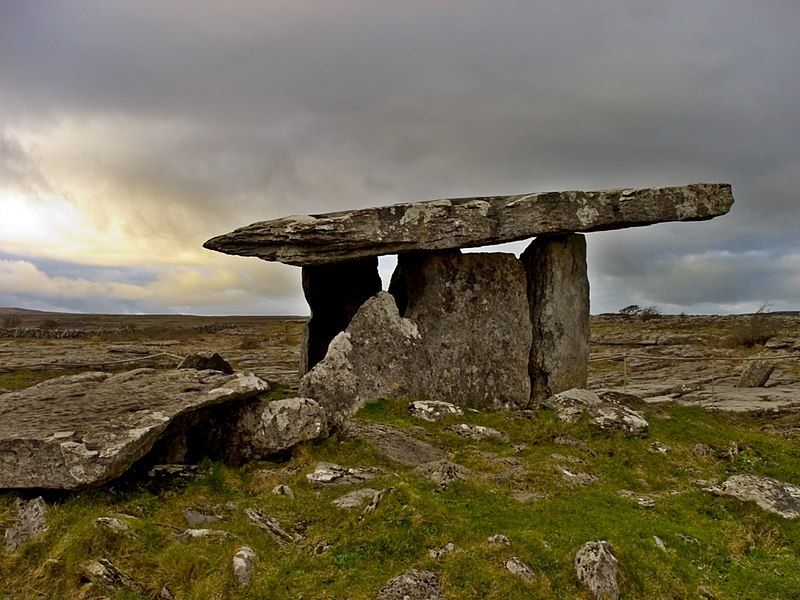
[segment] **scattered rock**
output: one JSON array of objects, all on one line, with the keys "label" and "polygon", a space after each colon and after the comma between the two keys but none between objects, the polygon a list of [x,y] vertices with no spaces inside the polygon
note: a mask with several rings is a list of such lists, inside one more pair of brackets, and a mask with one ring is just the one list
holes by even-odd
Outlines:
[{"label": "scattered rock", "polygon": [[451,542],[438,549],[429,549],[429,556],[433,559],[437,559],[447,554],[454,552],[456,548],[454,544]]},{"label": "scattered rock", "polygon": [[[17,392],[4,395],[0,410],[0,488],[39,488],[73,490],[104,483],[124,473],[158,442],[171,436],[167,429],[175,421],[182,420],[211,407],[232,406],[248,400],[269,389],[269,385],[253,375],[245,374],[226,375],[212,371],[180,370],[157,372],[152,369],[138,369],[116,374],[90,372],[51,379]],[[186,436],[167,452],[186,455]],[[60,398],[58,410],[53,411],[53,398]]]},{"label": "scattered rock", "polygon": [[590,452],[588,445],[584,442],[575,438],[567,436],[558,436],[553,439],[554,444],[565,446],[577,448],[583,451]]},{"label": "scattered rock", "polygon": [[552,396],[542,401],[539,406],[555,410],[557,419],[566,422],[576,423],[586,411],[589,416],[591,423],[603,430],[620,430],[630,434],[645,437],[650,426],[642,414],[624,405],[615,402],[603,401],[596,393],[589,390],[575,388]]},{"label": "scattered rock", "polygon": [[596,393],[589,390],[578,388],[574,388],[569,390],[555,394],[540,401],[540,407],[555,410],[557,419],[564,422],[577,422],[581,417],[585,409],[589,407],[602,405],[602,401]]},{"label": "scattered rock", "polygon": [[653,535],[653,540],[655,544],[662,552],[667,553],[667,549],[665,544],[662,539],[657,536]]},{"label": "scattered rock", "polygon": [[443,460],[425,463],[417,467],[414,472],[424,476],[429,479],[441,489],[445,489],[451,482],[458,480],[465,480],[469,472],[467,469],[449,460],[445,459]]},{"label": "scattered rock", "polygon": [[371,488],[361,488],[363,489],[354,490],[337,498],[332,501],[332,504],[338,508],[345,510],[351,510],[360,508],[366,503],[372,500],[379,491]]},{"label": "scattered rock", "polygon": [[294,494],[292,490],[289,486],[284,484],[276,485],[272,490],[271,494],[282,496],[286,496],[294,500]]},{"label": "scattered rock", "polygon": [[286,543],[293,543],[302,540],[302,536],[296,533],[289,533],[283,528],[277,520],[251,508],[245,509],[245,516],[257,527],[262,530],[267,532],[280,546]]},{"label": "scattered rock", "polygon": [[649,429],[649,424],[642,414],[623,405],[613,404],[603,404],[605,405],[596,406],[589,409],[590,418],[590,422],[594,424],[603,430],[619,430],[629,434],[641,437],[647,437]]},{"label": "scattered rock", "polygon": [[393,578],[379,591],[374,600],[445,600],[441,589],[441,585],[438,575],[429,571],[411,570]]},{"label": "scattered rock", "polygon": [[92,583],[110,588],[119,589],[124,589],[136,592],[145,596],[147,590],[133,579],[121,571],[112,563],[108,559],[102,558],[96,561],[90,561],[83,566],[83,575]]},{"label": "scattered rock", "polygon": [[671,451],[671,447],[659,441],[653,441],[649,447],[649,451],[658,454],[666,454]]},{"label": "scattered rock", "polygon": [[147,474],[149,478],[160,481],[188,481],[199,475],[200,470],[197,465],[181,464],[157,464],[150,468]]},{"label": "scattered rock", "polygon": [[706,489],[714,494],[732,496],[743,501],[753,501],[763,509],[781,516],[787,519],[793,519],[800,516],[800,487],[771,478],[758,475],[734,475],[721,484]]},{"label": "scattered rock", "polygon": [[242,588],[247,587],[250,583],[252,576],[254,570],[259,561],[258,556],[254,550],[247,546],[241,546],[235,553],[232,560],[233,566],[233,573],[239,587]]},{"label": "scattered rock", "polygon": [[490,427],[478,425],[462,423],[449,428],[450,430],[463,437],[475,440],[495,439],[504,440],[508,439],[504,433],[496,429]]},{"label": "scattered rock", "polygon": [[15,506],[16,516],[10,525],[6,528],[4,536],[5,552],[15,552],[21,545],[45,532],[47,528],[46,515],[48,507],[43,498],[39,497],[29,501],[15,499]]},{"label": "scattered rock", "polygon": [[506,545],[510,546],[511,542],[509,538],[502,534],[495,534],[487,538],[487,542],[491,544]]},{"label": "scattered rock", "polygon": [[144,356],[149,355],[153,352],[150,347],[143,345],[121,344],[112,344],[107,349],[107,353],[114,353],[134,355]]},{"label": "scattered rock", "polygon": [[705,444],[698,443],[693,446],[691,451],[693,455],[698,457],[712,455],[714,452],[713,448]]},{"label": "scattered rock", "polygon": [[186,356],[177,367],[177,369],[213,370],[228,374],[233,374],[234,370],[230,364],[217,353],[196,353]]},{"label": "scattered rock", "polygon": [[321,555],[325,553],[333,547],[333,544],[332,544],[326,540],[321,540],[315,547],[313,551],[315,555]]},{"label": "scattered rock", "polygon": [[127,523],[115,517],[100,517],[95,520],[95,524],[106,528],[114,532],[124,532],[129,530],[130,528]]},{"label": "scattered rock", "polygon": [[610,544],[606,541],[598,540],[589,542],[582,546],[575,555],[574,564],[578,580],[593,592],[597,600],[608,598],[612,600],[618,600],[620,591],[617,580],[618,570],[618,561],[614,555]]},{"label": "scattered rock", "polygon": [[220,522],[220,517],[215,515],[206,514],[196,510],[188,508],[183,508],[182,511],[183,516],[187,524],[191,527],[196,528],[205,525],[214,524]]},{"label": "scattered rock", "polygon": [[562,474],[562,478],[569,486],[583,486],[592,484],[598,481],[597,477],[583,472],[570,470],[564,467],[557,467],[558,472]]},{"label": "scattered rock", "polygon": [[440,421],[448,416],[459,416],[463,415],[462,409],[452,403],[440,401],[414,401],[408,404],[408,411],[411,416],[430,422],[436,422]]},{"label": "scattered rock", "polygon": [[306,475],[307,480],[311,483],[317,485],[346,485],[362,483],[374,478],[374,469],[358,468],[347,468],[331,463],[319,462],[314,471]]},{"label": "scattered rock", "polygon": [[789,349],[793,349],[800,342],[797,338],[785,337],[773,337],[768,340],[765,345],[765,349],[776,350]]},{"label": "scattered rock", "polygon": [[512,556],[505,564],[507,570],[526,581],[530,582],[534,580],[534,574],[530,567],[517,556]]},{"label": "scattered rock", "polygon": [[744,369],[736,386],[740,388],[757,388],[764,387],[775,369],[775,365],[767,361],[751,361]]},{"label": "scattered rock", "polygon": [[215,530],[204,528],[189,528],[181,532],[179,536],[180,539],[188,540],[193,539],[205,539],[215,541],[220,541],[232,537],[231,533],[221,530]]}]

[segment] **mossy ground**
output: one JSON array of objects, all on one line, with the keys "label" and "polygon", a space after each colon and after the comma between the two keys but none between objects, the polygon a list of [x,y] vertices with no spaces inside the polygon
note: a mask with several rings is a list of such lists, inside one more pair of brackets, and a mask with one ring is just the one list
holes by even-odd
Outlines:
[{"label": "mossy ground", "polygon": [[[784,520],[753,505],[705,493],[696,480],[721,480],[733,473],[759,473],[800,484],[800,450],[795,444],[763,429],[763,423],[748,416],[734,416],[675,406],[642,407],[652,426],[649,439],[595,432],[585,423],[563,424],[546,411],[527,419],[506,414],[467,414],[461,421],[497,427],[509,436],[509,441],[469,441],[446,430],[447,424],[422,423],[407,416],[404,400],[372,404],[359,416],[412,430],[415,435],[448,449],[453,460],[473,470],[475,475],[442,491],[418,474],[379,455],[367,441],[331,439],[319,444],[298,447],[287,462],[257,462],[236,469],[217,463],[206,463],[207,473],[187,483],[149,491],[131,485],[83,493],[53,501],[48,532],[15,555],[0,557],[0,596],[7,598],[143,598],[137,593],[89,587],[80,575],[84,562],[104,556],[156,595],[165,585],[177,599],[260,598],[370,598],[390,577],[413,567],[439,572],[447,598],[590,598],[576,583],[572,561],[576,550],[587,540],[610,540],[621,565],[620,581],[624,598],[652,599],[713,597],[723,599],[800,598],[800,522]],[[331,501],[357,485],[316,489],[304,477],[320,461],[384,469],[369,487],[392,488],[375,511],[364,517],[332,507]],[[178,541],[173,527],[186,527],[180,511],[185,507],[221,512],[229,501],[237,505],[217,527],[237,536],[225,541]],[[243,516],[249,506],[275,517],[287,528],[296,526],[305,534],[302,543],[280,546]],[[251,586],[243,592],[236,588],[231,567],[232,553],[246,543],[261,556]],[[555,468],[559,464],[597,476],[597,484],[569,488]],[[536,578],[528,584],[505,570],[504,564],[512,554],[521,557],[533,570]],[[94,526],[99,516],[120,516],[132,526],[128,533],[116,533]],[[509,468],[498,456],[517,460],[521,469],[498,481],[485,475]],[[11,518],[12,496],[0,495],[0,527]],[[518,490],[536,491],[545,497],[522,504],[511,497]],[[569,436],[587,443],[585,450],[555,444],[556,436]],[[436,560],[429,557],[428,550],[453,542],[457,550]],[[643,508],[620,490],[655,499],[655,507]],[[511,538],[511,547],[487,544],[486,538],[499,532]],[[296,498],[272,495],[271,489],[281,483],[290,485]],[[672,447],[665,455],[652,451],[653,440]],[[697,457],[694,444],[707,444],[712,452]],[[583,460],[575,464],[550,457],[555,453]],[[333,546],[319,555],[314,550],[324,540]],[[657,547],[653,535],[664,541],[666,552]]]}]

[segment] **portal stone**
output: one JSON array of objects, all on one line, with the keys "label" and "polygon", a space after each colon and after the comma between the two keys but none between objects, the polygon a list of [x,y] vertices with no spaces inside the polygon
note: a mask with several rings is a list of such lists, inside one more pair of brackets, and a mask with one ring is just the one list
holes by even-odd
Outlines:
[{"label": "portal stone", "polygon": [[476,409],[517,408],[527,406],[530,394],[530,383],[528,375],[528,359],[531,343],[530,315],[526,295],[526,277],[521,262],[511,253],[461,253],[457,251],[436,253],[419,253],[400,255],[389,291],[395,296],[401,315],[417,324],[427,358],[411,376],[418,382],[417,392],[433,400],[441,400]]},{"label": "portal stone", "polygon": [[578,234],[538,237],[520,257],[527,273],[528,297],[533,333],[529,365],[533,402],[540,402],[557,393],[574,388],[585,388],[587,383],[589,343],[589,285],[587,276],[586,247],[585,236]]},{"label": "portal stone", "polygon": [[378,272],[378,257],[368,257],[336,263],[314,266],[307,266],[302,268],[302,282],[305,295],[311,309],[311,318],[305,327],[301,360],[301,376],[324,358],[331,340],[339,333],[345,330],[358,309],[365,301],[381,290],[381,281]]}]

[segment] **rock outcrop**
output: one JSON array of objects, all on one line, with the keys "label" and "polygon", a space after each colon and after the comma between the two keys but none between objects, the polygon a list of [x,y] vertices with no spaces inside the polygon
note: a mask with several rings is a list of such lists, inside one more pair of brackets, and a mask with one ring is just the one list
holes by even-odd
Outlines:
[{"label": "rock outcrop", "polygon": [[43,498],[39,497],[28,501],[16,499],[15,504],[16,514],[12,522],[6,529],[4,533],[4,547],[6,552],[15,552],[21,545],[45,532],[47,528],[46,515],[48,507]]},{"label": "rock outcrop", "polygon": [[589,285],[587,273],[585,236],[577,234],[543,236],[533,241],[520,258],[527,272],[527,283],[534,342],[531,346],[529,367],[533,401],[538,402],[554,394],[573,388],[584,388],[587,382],[589,350]]},{"label": "rock outcrop", "polygon": [[447,199],[316,215],[289,217],[256,223],[206,241],[206,248],[229,254],[249,256],[301,266],[315,265],[389,254],[484,246],[550,234],[618,229],[670,221],[689,221],[706,220],[727,213],[734,201],[728,184],[699,183],[676,187],[597,191],[568,191],[505,196]]},{"label": "rock outcrop", "polygon": [[558,420],[566,422],[577,422],[585,413],[589,418],[589,422],[600,429],[609,431],[616,430],[640,437],[646,437],[649,430],[649,424],[642,414],[620,403],[610,400],[603,400],[595,392],[584,389],[572,389],[552,396],[539,403],[540,407],[554,410]]},{"label": "rock outcrop", "polygon": [[204,409],[225,404],[231,405],[248,400],[269,389],[268,384],[254,376],[243,374],[226,375],[218,372],[187,369],[158,373],[151,369],[138,369],[113,375],[106,373],[92,372],[52,379],[18,392],[5,394],[0,409],[0,488],[42,488],[72,490],[104,483],[124,473],[153,447],[174,420]]},{"label": "rock outcrop", "polygon": [[750,501],[754,502],[763,509],[789,519],[797,518],[800,514],[800,487],[771,478],[758,475],[734,475],[721,484],[708,488],[713,494],[732,496],[745,502]]},{"label": "rock outcrop", "polygon": [[441,589],[441,585],[438,575],[429,571],[412,570],[398,575],[390,580],[378,593],[374,600],[445,600]]}]

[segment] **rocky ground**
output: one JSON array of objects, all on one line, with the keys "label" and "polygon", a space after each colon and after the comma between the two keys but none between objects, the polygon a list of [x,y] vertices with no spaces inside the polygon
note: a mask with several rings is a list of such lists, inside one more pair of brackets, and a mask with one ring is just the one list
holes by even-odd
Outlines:
[{"label": "rocky ground", "polygon": [[[800,595],[800,505],[798,434],[800,430],[800,319],[796,316],[639,318],[608,315],[593,318],[590,387],[597,395],[578,394],[551,401],[547,408],[513,413],[482,413],[397,399],[366,407],[327,441],[302,444],[276,459],[250,461],[237,468],[205,459],[198,467],[160,467],[123,478],[101,488],[70,494],[0,494],[0,529],[5,529],[5,552],[0,554],[0,586],[8,598],[587,598],[618,594],[624,598],[791,598]],[[184,354],[216,349],[235,366],[276,383],[266,399],[294,396],[302,321],[260,318],[121,317],[27,313],[7,329],[80,330],[84,337],[0,337],[0,388],[16,390],[53,376],[105,368],[112,371],[147,366],[170,370]],[[746,366],[764,363],[773,368],[764,387],[737,387]],[[747,375],[758,380],[764,369]]]}]

